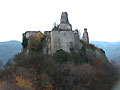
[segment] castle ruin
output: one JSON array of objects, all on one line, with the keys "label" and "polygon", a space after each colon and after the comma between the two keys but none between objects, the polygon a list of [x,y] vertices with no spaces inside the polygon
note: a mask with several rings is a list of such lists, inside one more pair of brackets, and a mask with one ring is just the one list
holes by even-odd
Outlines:
[{"label": "castle ruin", "polygon": [[[46,54],[51,54],[51,55],[55,53],[58,50],[62,49],[67,52],[70,53],[73,48],[76,51],[74,52],[79,52],[82,47],[81,41],[82,43],[82,41],[88,44],[89,44],[89,40],[88,33],[86,27],[84,30],[83,37],[81,40],[77,29],[73,31],[72,29],[72,25],[69,23],[68,16],[67,12],[62,12],[60,22],[60,24],[56,26],[53,26],[55,27],[51,30],[53,31],[45,31],[44,34],[46,37],[45,39],[46,43],[44,48],[43,51]],[[24,33],[23,36],[24,37],[28,40],[28,44],[30,42],[29,40],[31,36],[35,37],[35,35],[36,37],[39,31],[28,31]]]}]

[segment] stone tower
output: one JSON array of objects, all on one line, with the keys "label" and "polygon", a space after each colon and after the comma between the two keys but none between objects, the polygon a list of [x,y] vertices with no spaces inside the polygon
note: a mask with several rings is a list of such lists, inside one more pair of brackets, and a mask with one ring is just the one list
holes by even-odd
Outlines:
[{"label": "stone tower", "polygon": [[59,27],[58,25],[59,30],[72,30],[72,27],[70,23],[69,24],[68,16],[67,12],[62,12],[60,22]]},{"label": "stone tower", "polygon": [[87,30],[87,28],[84,28],[84,31],[82,39],[84,42],[89,43],[89,38]]},{"label": "stone tower", "polygon": [[56,29],[51,31],[51,52],[52,54],[56,52],[57,50],[62,49],[67,52],[70,52],[70,48],[73,47],[75,47],[74,32],[72,31],[72,27],[70,23],[69,24],[68,16],[67,12],[62,12],[61,16],[60,23],[56,28]]},{"label": "stone tower", "polygon": [[[81,50],[82,46],[82,45],[79,34],[77,29],[73,31],[72,29],[72,25],[69,23],[68,16],[67,12],[62,12],[61,16],[60,23],[59,25],[54,27],[52,30],[53,31],[45,31],[45,35],[47,36],[46,40],[47,44],[46,47],[47,45],[47,49],[46,51],[48,52],[45,52],[49,54],[53,54],[58,50],[63,49],[65,51],[69,53],[70,53],[72,48],[73,50],[74,48],[75,52],[79,52]],[[87,31],[86,28],[83,36],[84,38],[83,40],[88,43],[89,43],[89,40]]]}]

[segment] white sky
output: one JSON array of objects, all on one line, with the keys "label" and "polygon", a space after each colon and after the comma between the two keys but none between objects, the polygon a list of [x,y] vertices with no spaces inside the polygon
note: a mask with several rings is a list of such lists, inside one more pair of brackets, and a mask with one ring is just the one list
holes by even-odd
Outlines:
[{"label": "white sky", "polygon": [[26,31],[36,31],[40,30],[42,31],[51,30],[53,26],[53,23],[56,22],[59,24],[61,15],[61,12],[65,12],[64,11],[68,12],[69,20],[70,23],[72,24],[73,30],[77,28],[78,29],[81,31],[82,34],[84,28],[88,28],[89,37],[91,41],[111,41],[109,42],[116,41],[120,41],[120,0],[58,0],[60,1],[56,0],[0,0],[0,42],[3,41],[16,40],[21,41],[22,39],[22,33],[24,33]]}]

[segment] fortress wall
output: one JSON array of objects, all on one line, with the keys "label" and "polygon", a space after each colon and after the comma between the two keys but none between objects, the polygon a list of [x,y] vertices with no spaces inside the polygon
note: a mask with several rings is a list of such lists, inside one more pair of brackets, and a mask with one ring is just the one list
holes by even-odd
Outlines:
[{"label": "fortress wall", "polygon": [[51,54],[55,53],[57,50],[62,49],[67,52],[69,53],[70,52],[70,48],[75,47],[75,45],[74,32],[72,31],[52,31],[51,34]]},{"label": "fortress wall", "polygon": [[31,35],[34,36],[36,36],[38,33],[38,31],[28,31],[25,33],[26,35],[27,40]]},{"label": "fortress wall", "polygon": [[46,31],[43,33],[47,36],[46,39],[46,46],[44,51],[46,54],[50,54],[51,52],[51,31]]},{"label": "fortress wall", "polygon": [[75,51],[78,52],[80,51],[83,45],[81,42],[78,34],[73,35],[75,36]]}]

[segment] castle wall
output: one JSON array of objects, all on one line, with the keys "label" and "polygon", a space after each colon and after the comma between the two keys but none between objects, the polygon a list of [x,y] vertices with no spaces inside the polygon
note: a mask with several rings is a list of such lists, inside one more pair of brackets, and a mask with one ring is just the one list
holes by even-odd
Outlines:
[{"label": "castle wall", "polygon": [[29,31],[25,32],[25,33],[27,40],[32,34],[32,36],[36,36],[38,33],[38,31]]},{"label": "castle wall", "polygon": [[87,29],[85,27],[82,39],[84,42],[89,43],[89,39]]},{"label": "castle wall", "polygon": [[79,34],[78,33],[74,33],[75,41],[75,52],[79,52],[81,49],[83,45],[82,44],[80,40]]},{"label": "castle wall", "polygon": [[45,31],[44,33],[46,36],[46,46],[44,50],[44,53],[49,54],[51,54],[51,31]]},{"label": "castle wall", "polygon": [[51,34],[51,54],[55,53],[57,50],[62,49],[67,52],[70,53],[70,48],[74,47],[73,48],[75,47],[75,45],[74,32],[72,31],[52,31]]}]

